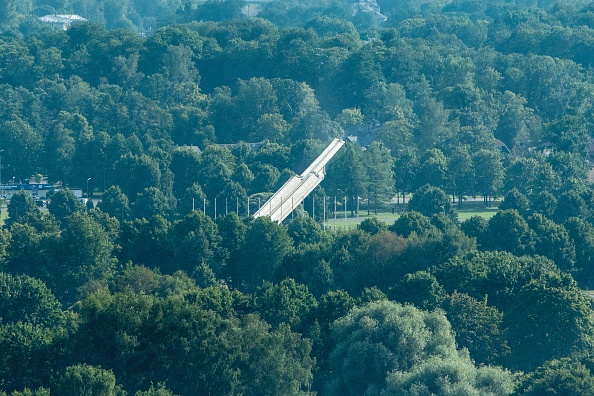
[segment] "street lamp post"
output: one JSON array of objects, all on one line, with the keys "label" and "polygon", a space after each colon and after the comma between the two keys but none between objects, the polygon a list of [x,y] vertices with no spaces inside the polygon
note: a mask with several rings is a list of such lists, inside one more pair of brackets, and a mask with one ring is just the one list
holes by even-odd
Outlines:
[{"label": "street lamp post", "polygon": [[90,197],[89,188],[89,181],[92,179],[89,177],[86,182],[87,184],[87,199],[91,198]]},{"label": "street lamp post", "polygon": [[2,150],[4,149],[0,150],[0,188],[2,185],[2,154],[4,150]]}]

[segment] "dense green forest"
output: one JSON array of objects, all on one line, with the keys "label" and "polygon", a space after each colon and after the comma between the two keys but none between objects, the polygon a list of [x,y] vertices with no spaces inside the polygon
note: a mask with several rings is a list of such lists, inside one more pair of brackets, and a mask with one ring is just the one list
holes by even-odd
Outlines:
[{"label": "dense green forest", "polygon": [[[594,306],[586,290],[594,287],[594,190],[588,180],[594,123],[594,4],[587,1],[384,0],[355,2],[344,0],[206,0],[0,0],[0,183],[7,185],[38,177],[63,186],[43,211],[28,193],[17,193],[7,205],[8,216],[0,231],[0,395],[162,395],[424,395],[594,395]],[[302,172],[333,138],[354,130],[374,132],[370,144],[347,143],[329,165],[326,179],[284,225],[247,215],[294,174]],[[355,229],[325,230],[321,222],[329,197],[343,196],[353,217],[360,199],[373,211],[402,194],[413,194],[407,209],[392,225],[368,218]],[[460,223],[455,207],[470,197],[505,197],[496,214],[488,220],[477,216]],[[89,19],[58,30],[39,20],[45,14],[77,14]],[[101,202],[84,206],[72,191],[78,187]]]}]

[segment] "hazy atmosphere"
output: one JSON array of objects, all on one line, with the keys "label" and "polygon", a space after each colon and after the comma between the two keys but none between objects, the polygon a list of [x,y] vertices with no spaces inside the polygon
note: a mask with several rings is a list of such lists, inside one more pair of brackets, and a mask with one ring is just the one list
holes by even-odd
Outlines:
[{"label": "hazy atmosphere", "polygon": [[594,395],[594,171],[594,1],[504,0],[0,0],[0,396],[299,396],[501,396]]}]

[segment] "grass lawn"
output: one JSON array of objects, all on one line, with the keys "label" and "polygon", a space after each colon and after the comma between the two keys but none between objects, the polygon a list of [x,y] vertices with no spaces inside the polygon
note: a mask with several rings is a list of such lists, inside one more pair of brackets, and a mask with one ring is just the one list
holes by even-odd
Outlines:
[{"label": "grass lawn", "polygon": [[[336,220],[333,215],[327,219],[327,228],[336,228],[352,228],[356,227],[359,223],[368,218],[375,217],[391,225],[400,216],[397,214],[393,214],[390,212],[381,212],[376,215],[372,212],[369,216],[366,211],[361,210],[358,216],[352,217],[351,216],[350,212],[348,212],[346,218],[344,212],[337,211]],[[460,221],[464,221],[473,216],[477,215],[488,220],[497,212],[498,201],[492,202],[492,206],[486,208],[482,201],[468,201],[463,203],[459,210],[456,204],[455,208],[458,212],[459,218]]]},{"label": "grass lawn", "polygon": [[490,219],[498,210],[499,202],[495,202],[489,207],[485,207],[482,201],[471,201],[469,202],[464,202],[461,209],[456,207],[459,217],[460,221],[464,221],[473,216],[477,215],[486,219]]}]

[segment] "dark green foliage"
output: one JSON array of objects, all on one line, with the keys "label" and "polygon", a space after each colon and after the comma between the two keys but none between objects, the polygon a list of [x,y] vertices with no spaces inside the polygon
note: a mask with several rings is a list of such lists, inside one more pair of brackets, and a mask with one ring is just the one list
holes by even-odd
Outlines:
[{"label": "dark green foliage", "polygon": [[570,395],[584,395],[594,392],[594,379],[589,369],[579,361],[573,361],[569,359],[561,359],[548,362],[523,378],[518,388],[517,395],[529,396]]},{"label": "dark green foliage", "polygon": [[71,190],[67,189],[62,189],[52,195],[48,207],[50,213],[56,217],[56,219],[63,223],[67,217],[76,212],[81,210],[85,207],[82,203],[74,194]]},{"label": "dark green foliage", "polygon": [[172,206],[165,194],[155,187],[148,187],[141,191],[137,196],[132,206],[132,213],[135,218],[144,218],[149,219],[155,215],[159,215],[169,217],[173,211]]},{"label": "dark green foliage", "polygon": [[488,225],[488,221],[484,218],[478,215],[474,215],[460,224],[461,228],[464,233],[468,236],[476,239],[479,247],[482,245],[483,239],[487,230]]},{"label": "dark green foliage", "polygon": [[112,396],[125,396],[126,392],[116,383],[116,379],[113,372],[84,364],[83,365],[69,366],[61,379],[59,389],[61,395],[72,396],[78,395],[83,396],[101,395]]},{"label": "dark green foliage", "polygon": [[134,201],[137,195],[142,192],[145,188],[152,187],[158,187],[161,179],[161,172],[158,164],[156,160],[145,155],[137,156],[129,153],[120,158],[114,165],[114,172],[116,183],[129,198]]},{"label": "dark green foliage", "polygon": [[[82,304],[83,322],[77,337],[77,350],[80,354],[89,347],[103,352],[94,354],[94,358],[113,367],[115,376],[124,378],[123,384],[138,389],[147,389],[153,381],[160,382],[167,381],[173,394],[186,394],[196,391],[202,393],[214,388],[227,393],[234,389],[241,389],[244,394],[297,394],[306,389],[311,381],[313,362],[309,356],[310,344],[283,324],[275,331],[269,331],[269,326],[251,314],[241,320],[233,317],[224,318],[212,309],[213,305],[204,303],[215,298],[199,299],[200,303],[192,303],[179,297],[159,299],[145,295],[125,293],[112,295],[100,293],[88,297]],[[113,331],[126,336],[114,339],[111,335]],[[223,308],[223,312],[230,314],[229,306]]]},{"label": "dark green foliage", "polygon": [[586,202],[578,190],[570,190],[564,192],[559,196],[553,218],[557,223],[561,223],[572,217],[576,217],[584,219],[588,219],[591,214],[592,209]]},{"label": "dark green foliage", "polygon": [[416,211],[424,215],[429,217],[435,214],[444,213],[453,220],[457,220],[457,213],[453,208],[451,201],[447,194],[439,188],[433,187],[429,185],[426,185],[416,190],[409,202],[408,208],[412,211]]},{"label": "dark green foliage", "polygon": [[51,328],[58,326],[64,323],[66,315],[62,312],[60,304],[52,293],[43,282],[37,279],[24,275],[13,276],[6,273],[0,273],[0,313],[0,321],[4,324],[15,323],[19,322]]},{"label": "dark green foliage", "polygon": [[550,360],[560,358],[584,350],[591,348],[594,325],[592,321],[592,303],[590,297],[582,292],[568,275],[556,278],[531,281],[519,290],[517,298],[505,318],[507,330],[507,336],[512,353],[509,359],[512,367],[526,371],[530,371]]},{"label": "dark green foliage", "polygon": [[443,287],[450,294],[456,291],[467,294],[480,301],[487,295],[490,303],[500,310],[505,312],[514,302],[519,289],[533,279],[559,276],[559,271],[552,261],[539,257],[525,257],[519,258],[507,252],[474,252],[463,256],[455,257],[446,263],[436,266],[432,272]]},{"label": "dark green foliage", "polygon": [[406,274],[402,280],[390,290],[390,297],[394,300],[403,303],[410,303],[421,309],[431,310],[440,307],[447,295],[444,289],[433,275],[426,271],[418,271],[418,272]]},{"label": "dark green foliage", "polygon": [[111,186],[103,193],[101,201],[97,205],[98,208],[109,215],[118,218],[122,222],[130,217],[130,210],[128,198],[121,190],[119,186]]},{"label": "dark green foliage", "polygon": [[293,248],[293,242],[284,226],[276,224],[266,217],[259,217],[250,223],[245,235],[245,238],[240,248],[239,255],[240,259],[236,262],[233,271],[236,276],[235,282],[237,287],[241,289],[252,290],[264,281],[273,279],[275,272],[281,265],[284,258]]},{"label": "dark green foliage", "polygon": [[[8,169],[12,176],[16,176],[19,180],[23,180],[29,177],[29,175],[37,173],[41,166],[43,143],[43,138],[38,128],[35,128],[26,121],[12,114],[9,119],[3,118],[0,122],[0,127],[3,132],[0,138],[0,147],[7,148],[2,154],[3,160],[3,166],[9,164],[3,173],[5,176]],[[19,53],[18,57],[23,56],[18,49],[14,48],[12,54],[0,53],[0,58],[4,58],[5,55],[16,57]],[[19,65],[17,68],[19,72],[28,73],[26,69]],[[0,64],[3,64],[3,69],[6,69],[6,61],[1,59]],[[18,59],[14,59],[10,61],[18,64]]]},{"label": "dark green foliage", "polygon": [[526,216],[530,213],[530,203],[527,197],[523,194],[517,189],[513,188],[512,190],[508,191],[504,198],[504,200],[499,206],[500,210],[514,209],[518,211],[521,215]]},{"label": "dark green foliage", "polygon": [[309,291],[307,286],[298,284],[292,279],[286,279],[276,285],[266,281],[262,286],[258,288],[254,294],[254,308],[266,322],[276,327],[283,323],[288,324],[295,331],[303,333],[309,324],[308,322],[310,317],[317,307],[317,302],[315,298]]},{"label": "dark green foliage", "polygon": [[593,253],[594,249],[594,227],[589,223],[583,219],[572,217],[565,222],[564,225],[575,247],[576,256],[574,277],[582,287],[591,287],[593,280],[591,270],[594,264],[594,257]]},{"label": "dark green foliage", "polygon": [[377,287],[373,286],[374,287],[366,287],[361,293],[357,299],[357,304],[360,306],[366,305],[370,303],[382,301],[388,301],[387,295],[383,292]]},{"label": "dark green foliage", "polygon": [[[364,158],[366,169],[366,184],[367,198],[374,203],[374,213],[377,213],[380,202],[390,200],[394,191],[393,162],[390,151],[386,146],[380,143],[374,142],[366,149]],[[350,195],[356,201],[357,195]]]},{"label": "dark green foliage", "polygon": [[487,297],[480,301],[462,293],[455,292],[450,296],[446,297],[442,307],[446,312],[446,316],[451,324],[455,334],[458,347],[468,349],[471,358],[478,364],[497,364],[503,361],[510,351],[503,333],[503,315],[497,308],[487,305]]},{"label": "dark green foliage", "polygon": [[181,197],[177,199],[177,212],[183,216],[188,214],[194,210],[204,210],[204,205],[206,201],[206,196],[203,191],[201,187],[198,183],[195,183],[186,189]]},{"label": "dark green foliage", "polygon": [[296,246],[302,244],[323,243],[327,241],[327,237],[324,233],[319,223],[317,223],[312,217],[306,216],[308,217],[299,217],[289,222],[287,230],[293,241]]},{"label": "dark green foliage", "polygon": [[113,274],[116,262],[113,253],[114,246],[104,228],[85,212],[76,212],[69,219],[67,227],[62,231],[55,253],[55,263],[52,286],[61,290],[64,300],[71,303],[77,301],[77,289],[88,282],[99,282],[110,278]]},{"label": "dark green foliage", "polygon": [[514,209],[499,212],[489,220],[484,241],[483,248],[491,250],[500,250],[510,252],[519,256],[525,254],[529,254],[534,252],[535,235],[532,229],[530,229],[525,219]]},{"label": "dark green foliage", "polygon": [[361,196],[365,196],[368,177],[364,165],[364,156],[360,147],[352,144],[347,144],[329,165],[330,183],[332,187],[331,192],[339,202],[344,202],[345,195],[347,199],[347,207],[353,214],[357,207],[357,197]]},{"label": "dark green foliage", "polygon": [[161,216],[154,216],[148,220],[144,219],[138,219],[123,222],[121,228],[118,243],[123,247],[118,253],[118,257],[121,262],[126,262],[131,261],[136,264],[142,264],[152,268],[163,268],[164,271],[171,272],[170,265],[171,259],[173,255],[173,246],[170,245],[169,236],[171,225],[166,219]]},{"label": "dark green foliage", "polygon": [[[90,192],[100,209],[83,208],[65,189],[55,193],[48,213],[22,192],[11,197],[0,238],[0,265],[5,274],[0,325],[0,393],[22,395],[74,394],[185,395],[215,394],[272,395],[342,394],[427,395],[591,394],[592,311],[590,301],[564,271],[569,271],[582,288],[592,287],[594,195],[588,181],[588,152],[594,109],[592,7],[588,2],[517,1],[377,1],[378,10],[342,0],[231,1],[133,0],[0,0],[0,186],[16,190],[33,179]],[[325,179],[285,226],[250,217],[258,202],[311,163],[334,136],[351,140],[325,168]],[[403,195],[424,185],[392,226],[366,219],[358,229],[323,231],[319,224],[336,196],[339,210],[385,210]],[[482,195],[486,206],[504,194],[501,211],[489,220],[475,217],[459,225],[451,204]],[[65,29],[52,29],[37,19],[44,14],[79,14],[90,20]],[[476,368],[474,364],[498,364],[526,372],[516,390],[510,373],[490,366]],[[437,312],[429,313],[394,305],[387,297]],[[469,352],[454,351],[455,341]]]},{"label": "dark green foliage", "polygon": [[358,226],[358,228],[372,235],[378,234],[383,231],[387,231],[388,227],[386,223],[376,218],[370,218],[362,221]]},{"label": "dark green foliage", "polygon": [[55,371],[59,366],[60,349],[56,347],[56,341],[60,338],[59,334],[50,329],[29,323],[17,322],[0,326],[0,347],[3,351],[0,357],[0,386],[7,390],[22,389],[26,387],[36,388],[44,384],[48,384],[55,375]]},{"label": "dark green foliage", "polygon": [[533,211],[542,215],[548,218],[554,218],[554,214],[557,206],[557,198],[551,193],[547,191],[541,191],[531,197],[530,201],[530,205]]},{"label": "dark green foliage", "polygon": [[178,221],[174,223],[167,238],[173,249],[174,260],[169,260],[168,266],[163,266],[164,271],[170,273],[176,270],[181,269],[191,274],[195,268],[203,263],[207,264],[218,275],[222,274],[223,269],[228,253],[221,245],[221,240],[216,223],[211,219],[199,211],[194,211]]},{"label": "dark green foliage", "polygon": [[7,207],[8,213],[9,218],[5,222],[5,226],[9,226],[16,222],[25,222],[25,220],[29,214],[34,214],[39,212],[39,210],[32,198],[31,195],[25,192],[18,192],[11,198],[10,202]]},{"label": "dark green foliage", "polygon": [[429,217],[426,216],[417,211],[410,211],[404,213],[395,221],[393,225],[389,227],[389,230],[404,237],[408,237],[413,232],[419,235],[421,235],[431,230],[432,226]]},{"label": "dark green foliage", "polygon": [[318,296],[330,290],[334,290],[334,274],[326,258],[327,253],[326,248],[328,248],[322,244],[303,245],[286,255],[281,266],[275,273],[275,279],[279,281],[292,276],[297,282],[305,284],[314,295]]},{"label": "dark green foliage", "polygon": [[481,149],[474,153],[473,152],[472,161],[475,167],[475,172],[476,192],[484,196],[485,204],[489,204],[489,196],[496,196],[503,184],[504,174],[504,169],[502,161],[502,156],[499,152],[494,150]]},{"label": "dark green foliage", "polygon": [[561,269],[568,272],[573,270],[576,257],[575,246],[564,226],[555,224],[554,222],[539,214],[535,214],[528,219],[530,227],[534,232],[535,236],[535,241],[534,250],[535,254],[541,255],[549,258],[554,261],[557,266]]}]

